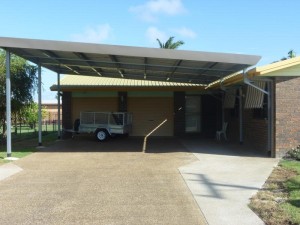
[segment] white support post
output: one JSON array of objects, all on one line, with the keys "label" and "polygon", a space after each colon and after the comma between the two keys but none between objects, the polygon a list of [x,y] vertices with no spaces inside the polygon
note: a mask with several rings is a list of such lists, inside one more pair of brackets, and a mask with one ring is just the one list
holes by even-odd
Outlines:
[{"label": "white support post", "polygon": [[240,87],[239,90],[239,126],[240,140],[240,144],[243,144],[243,107],[242,102],[243,104],[242,97],[242,87]]},{"label": "white support post", "polygon": [[58,117],[57,115],[58,121],[58,139],[62,138],[61,137],[61,125],[60,110],[61,106],[60,103],[61,105],[60,100],[61,99],[60,92],[60,73],[57,73],[57,80],[58,88],[57,92],[58,102]]},{"label": "white support post", "polygon": [[41,104],[42,100],[41,85],[41,65],[39,62],[38,67],[38,146],[42,146],[42,109]]},{"label": "white support post", "polygon": [[10,63],[11,57],[10,52],[8,49],[6,52],[6,126],[7,144],[7,157],[11,157],[11,89],[10,72]]}]

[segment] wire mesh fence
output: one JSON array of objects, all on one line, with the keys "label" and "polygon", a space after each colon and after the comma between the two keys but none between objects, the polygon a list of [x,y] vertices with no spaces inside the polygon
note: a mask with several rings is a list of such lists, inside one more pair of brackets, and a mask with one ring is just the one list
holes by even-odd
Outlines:
[{"label": "wire mesh fence", "polygon": [[[22,134],[38,132],[38,124],[24,124],[20,123],[16,125],[12,125],[12,133],[16,135],[22,135]],[[46,121],[42,121],[42,132],[57,132],[58,130],[58,121],[56,120],[44,120]]]},{"label": "wire mesh fence", "polygon": [[[13,142],[18,141],[34,138],[38,138],[38,124],[27,124],[20,123],[16,124],[12,124],[11,130],[12,138]],[[44,136],[53,133],[53,134],[57,132],[58,130],[58,124],[57,120],[46,120],[42,121],[42,135]],[[1,146],[6,144],[6,129],[3,135],[3,131],[1,128],[0,133],[0,144]]]}]

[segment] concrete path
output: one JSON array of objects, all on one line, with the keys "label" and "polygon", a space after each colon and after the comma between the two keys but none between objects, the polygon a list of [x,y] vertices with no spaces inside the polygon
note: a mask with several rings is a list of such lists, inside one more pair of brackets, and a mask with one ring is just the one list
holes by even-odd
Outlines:
[{"label": "concrete path", "polygon": [[19,167],[12,162],[11,163],[7,163],[0,166],[0,181],[5,179],[17,173],[22,171],[22,168]]},{"label": "concrete path", "polygon": [[195,161],[195,156],[187,151],[180,143],[173,140],[162,140],[158,142],[150,139],[148,143],[148,154],[141,153],[142,145],[142,140],[118,139],[103,143],[99,143],[92,140],[80,140],[75,138],[74,140],[56,142],[53,147],[48,147],[37,153],[32,154],[13,163],[24,169],[20,172],[1,181],[0,182],[0,225],[13,224],[51,224],[55,225],[66,224],[140,225],[201,225],[206,223],[197,204],[177,168]]},{"label": "concrete path", "polygon": [[266,158],[236,146],[221,143],[209,142],[203,142],[191,139],[182,141],[185,147],[195,154],[198,159],[198,161],[179,168],[181,173],[203,213],[209,225],[260,225],[265,224],[260,219],[248,206],[249,198],[257,192],[262,186],[270,174],[272,170],[278,163],[278,159]]}]

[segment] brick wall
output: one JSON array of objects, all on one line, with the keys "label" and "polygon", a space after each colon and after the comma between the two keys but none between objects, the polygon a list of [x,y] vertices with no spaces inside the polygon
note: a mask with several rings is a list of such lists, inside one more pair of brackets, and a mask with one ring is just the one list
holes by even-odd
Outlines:
[{"label": "brick wall", "polygon": [[[73,127],[73,123],[71,115],[72,115],[72,97],[71,92],[63,92],[62,99],[62,106],[63,104],[62,111],[62,128],[67,129],[72,129]],[[63,135],[63,138],[69,137],[71,133],[67,133]]]},{"label": "brick wall", "polygon": [[[243,144],[253,148],[257,151],[264,152],[266,155],[268,151],[268,123],[266,119],[258,119],[254,118],[252,109],[243,109]],[[231,112],[231,109],[225,109],[225,119],[228,123],[228,127],[227,134],[230,141],[235,143],[239,143],[240,139],[239,126],[239,115]],[[244,86],[243,91],[244,96],[246,92],[246,86]],[[239,107],[237,106],[237,112]],[[235,100],[238,101],[238,99]],[[244,97],[243,100],[244,102]]]},{"label": "brick wall", "polygon": [[118,111],[121,112],[127,112],[127,104],[128,106],[127,101],[128,101],[127,96],[127,92],[118,92]]},{"label": "brick wall", "polygon": [[174,92],[174,136],[181,136],[185,134],[185,92]]},{"label": "brick wall", "polygon": [[299,102],[300,96],[300,78],[288,77],[279,77],[275,79],[276,87],[276,103],[275,101],[276,109],[275,135],[276,137],[275,146],[277,155],[275,156],[279,157],[283,155],[287,150],[300,144],[300,106]]},{"label": "brick wall", "polygon": [[[253,110],[249,109],[245,110],[243,110],[243,130],[244,144],[252,147],[259,151],[267,153],[267,147],[268,133],[267,120],[261,119],[257,119],[253,118]],[[225,110],[227,111],[226,116],[226,121],[228,121],[228,133],[227,133],[230,141],[234,142],[239,143],[240,139],[239,138],[239,118],[237,117],[231,117],[230,114],[229,110]]]}]

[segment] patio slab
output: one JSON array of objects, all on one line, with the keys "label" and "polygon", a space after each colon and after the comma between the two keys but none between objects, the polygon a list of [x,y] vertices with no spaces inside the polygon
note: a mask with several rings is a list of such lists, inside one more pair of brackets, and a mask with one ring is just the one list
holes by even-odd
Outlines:
[{"label": "patio slab", "polygon": [[248,207],[249,200],[262,186],[274,168],[280,160],[272,158],[267,158],[251,149],[246,149],[240,146],[228,145],[227,143],[205,142],[197,140],[182,140],[183,145],[192,152],[199,160],[185,166],[179,168],[180,171],[186,183],[193,194],[209,225],[264,225],[263,221]]}]

